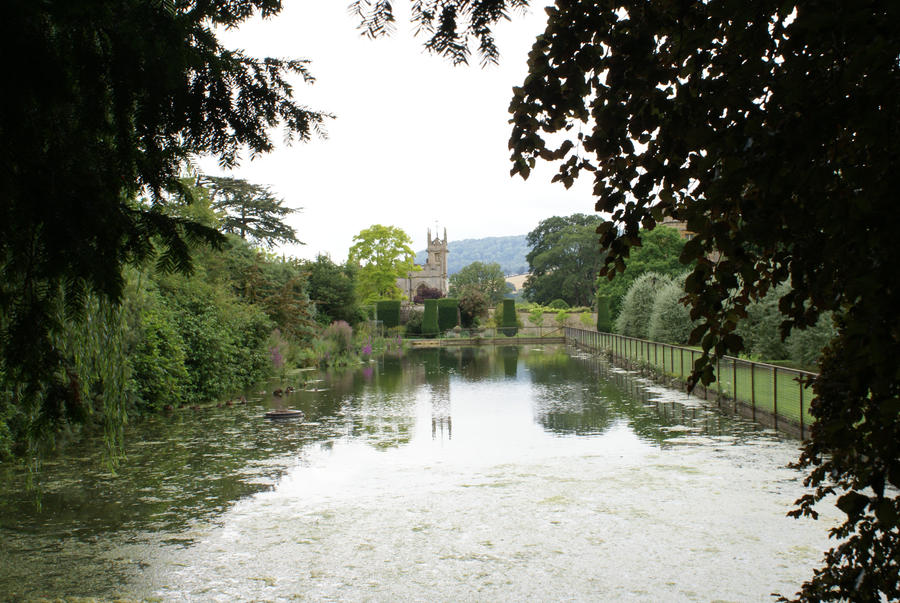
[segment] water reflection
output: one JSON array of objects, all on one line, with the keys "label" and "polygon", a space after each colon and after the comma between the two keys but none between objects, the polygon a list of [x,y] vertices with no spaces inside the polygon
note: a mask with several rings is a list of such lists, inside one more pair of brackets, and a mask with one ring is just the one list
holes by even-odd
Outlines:
[{"label": "water reflection", "polygon": [[[612,520],[606,528],[638,536],[619,522],[653,515],[653,506],[692,496],[696,483],[674,495],[666,480],[682,481],[681,464],[734,467],[734,454],[721,446],[767,442],[778,448],[776,467],[791,459],[791,448],[752,424],[705,408],[692,398],[562,347],[511,347],[435,348],[380,358],[356,369],[305,373],[296,379],[297,391],[278,400],[278,405],[304,410],[306,422],[273,423],[262,418],[275,401],[263,395],[244,405],[157,417],[129,428],[127,456],[116,474],[106,469],[93,441],[46,465],[41,481],[43,503],[39,512],[24,487],[25,474],[11,467],[0,467],[5,486],[0,496],[0,599],[17,595],[190,598],[277,599],[299,594],[313,598],[401,598],[422,593],[403,578],[402,563],[423,584],[438,588],[414,564],[439,567],[478,530],[479,557],[489,573],[547,572],[560,536],[555,525]],[[588,561],[602,552],[601,541],[615,536],[600,531],[576,553]],[[461,590],[433,591],[459,599],[471,575],[460,569],[468,563],[470,551],[449,565],[458,569]],[[532,597],[542,593],[528,589],[531,578],[496,592]],[[699,461],[658,455],[691,446]],[[316,568],[302,580],[286,578],[296,566]],[[608,506],[620,491],[635,493],[617,509]],[[392,567],[396,573],[376,580],[377,567]],[[284,568],[277,590],[266,580]],[[396,549],[411,557],[401,561],[384,552]],[[360,595],[368,581],[380,584],[366,596]],[[254,568],[253,561],[267,564],[269,574]],[[234,532],[241,534],[239,554],[234,547]],[[407,540],[417,543],[417,552],[407,551]],[[598,484],[619,489],[594,491]],[[226,561],[233,575],[222,574]]]}]

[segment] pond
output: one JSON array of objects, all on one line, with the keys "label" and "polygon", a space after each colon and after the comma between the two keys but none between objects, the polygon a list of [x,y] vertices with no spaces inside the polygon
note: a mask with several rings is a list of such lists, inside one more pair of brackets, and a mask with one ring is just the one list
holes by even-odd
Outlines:
[{"label": "pond", "polygon": [[[306,373],[296,392],[279,399],[259,395],[246,404],[155,417],[128,428],[127,456],[113,474],[89,443],[45,464],[40,480],[39,508],[21,470],[0,466],[0,599],[68,596],[170,600],[559,600],[769,600],[772,592],[792,594],[820,561],[832,520],[792,520],[784,515],[803,492],[801,475],[785,466],[797,457],[797,442],[702,405],[696,398],[659,386],[567,347],[523,347],[419,349],[340,372]],[[264,419],[264,411],[280,405],[305,411],[303,421],[275,422]]]}]

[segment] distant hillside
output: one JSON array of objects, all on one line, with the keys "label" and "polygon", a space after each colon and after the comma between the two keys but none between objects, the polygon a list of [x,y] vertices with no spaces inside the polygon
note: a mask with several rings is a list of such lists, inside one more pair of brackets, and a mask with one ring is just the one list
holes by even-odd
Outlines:
[{"label": "distant hillside", "polygon": [[[525,257],[530,249],[526,242],[526,234],[515,236],[491,237],[477,239],[449,240],[449,261],[448,270],[451,275],[469,264],[476,261],[487,263],[498,262],[505,274],[520,274],[528,271],[528,266]],[[415,259],[416,264],[424,264],[428,253],[424,250],[418,252]]]}]

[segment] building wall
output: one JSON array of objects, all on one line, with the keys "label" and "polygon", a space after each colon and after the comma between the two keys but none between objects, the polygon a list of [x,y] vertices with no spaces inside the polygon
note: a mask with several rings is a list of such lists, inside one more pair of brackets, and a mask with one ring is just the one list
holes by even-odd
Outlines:
[{"label": "building wall", "polygon": [[421,271],[411,271],[404,277],[397,279],[397,285],[410,301],[414,298],[416,290],[421,284],[440,290],[445,297],[449,292],[448,263],[448,251],[446,229],[444,229],[444,235],[443,239],[436,236],[432,239],[431,230],[428,228],[428,243],[426,264],[420,265]]}]

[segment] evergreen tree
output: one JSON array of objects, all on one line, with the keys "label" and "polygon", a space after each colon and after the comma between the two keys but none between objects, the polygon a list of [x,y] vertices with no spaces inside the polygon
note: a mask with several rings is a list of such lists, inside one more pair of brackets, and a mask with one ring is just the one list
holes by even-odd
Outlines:
[{"label": "evergreen tree", "polygon": [[276,198],[267,187],[250,183],[245,180],[226,177],[212,177],[208,176],[203,179],[204,184],[209,188],[212,208],[222,213],[222,230],[239,235],[243,239],[248,239],[269,248],[284,243],[303,244],[297,239],[295,230],[284,222],[284,218],[300,210],[283,206],[283,200]]}]

